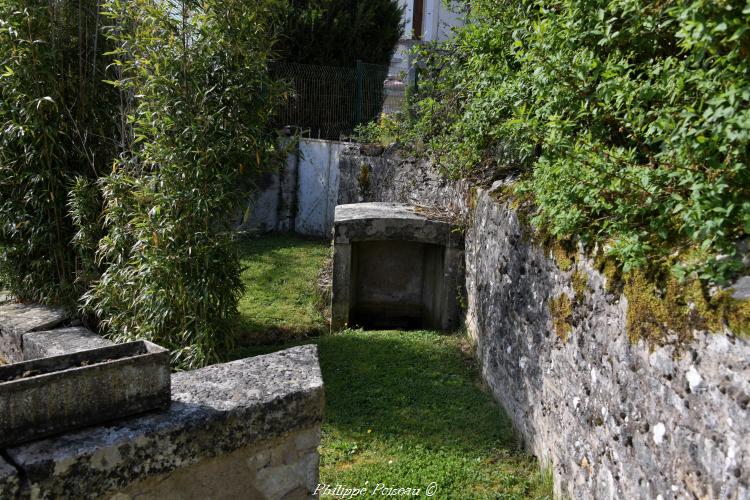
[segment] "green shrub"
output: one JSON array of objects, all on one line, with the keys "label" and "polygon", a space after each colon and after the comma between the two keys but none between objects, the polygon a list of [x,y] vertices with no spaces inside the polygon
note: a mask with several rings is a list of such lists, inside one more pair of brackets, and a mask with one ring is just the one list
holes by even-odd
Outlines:
[{"label": "green shrub", "polygon": [[358,60],[372,64],[389,65],[397,43],[403,33],[402,10],[396,0],[290,0],[283,22],[282,33],[275,47],[282,61],[314,65],[353,67]]},{"label": "green shrub", "polygon": [[86,284],[80,273],[85,256],[76,253],[70,243],[74,234],[72,222],[67,213],[68,191],[74,178],[94,179],[110,167],[115,148],[112,133],[115,127],[116,91],[102,82],[106,65],[110,62],[103,54],[109,47],[101,32],[101,20],[97,12],[98,2],[93,0],[50,2],[0,0],[0,249],[0,275],[5,275],[6,285],[21,299],[62,303],[73,306]]},{"label": "green shrub", "polygon": [[[98,182],[104,206],[104,235],[98,242],[97,256],[104,271],[85,297],[86,306],[103,320],[102,326],[115,340],[150,339],[172,350],[176,367],[198,367],[217,360],[217,353],[230,343],[241,289],[239,258],[234,243],[229,218],[240,199],[244,182],[262,166],[272,143],[266,128],[276,90],[266,71],[272,40],[271,25],[278,6],[274,0],[249,2],[242,0],[208,0],[201,2],[154,2],[150,0],[109,0],[105,5],[118,75],[115,83],[125,107],[123,151],[108,175]],[[90,184],[78,183],[73,211],[79,228],[78,244],[85,248],[96,240],[96,218],[92,221]]]},{"label": "green shrub", "polygon": [[669,265],[679,277],[695,276],[707,282],[723,283],[741,268],[735,244],[750,232],[750,3],[746,0],[580,0],[500,2],[481,0],[472,3],[473,19],[450,44],[424,52],[425,67],[417,103],[419,118],[414,127],[440,165],[452,176],[499,175],[511,169],[522,172],[518,193],[531,195],[537,209],[531,221],[560,237],[578,236],[587,244],[600,243],[627,270],[650,265]]}]

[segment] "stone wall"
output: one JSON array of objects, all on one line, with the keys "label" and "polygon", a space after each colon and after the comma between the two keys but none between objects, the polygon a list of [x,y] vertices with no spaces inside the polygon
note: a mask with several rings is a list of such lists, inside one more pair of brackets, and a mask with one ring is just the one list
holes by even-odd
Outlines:
[{"label": "stone wall", "polygon": [[[318,484],[319,446],[324,403],[323,383],[315,346],[302,346],[271,354],[174,374],[171,379],[172,401],[168,410],[151,412],[0,450],[0,499],[57,498],[167,499],[172,498],[251,498],[266,499],[310,497]],[[65,354],[106,345],[107,341],[80,327],[40,331],[60,324],[66,318],[60,311],[40,306],[7,303],[0,306],[0,348],[8,348],[7,357],[14,361],[44,356]]]},{"label": "stone wall", "polygon": [[[651,348],[643,343],[631,344],[626,335],[627,298],[607,292],[606,280],[582,254],[572,268],[564,271],[544,249],[534,244],[513,209],[493,198],[493,190],[473,189],[465,183],[445,182],[428,164],[400,158],[394,151],[374,158],[352,148],[341,160],[340,202],[385,201],[432,206],[463,219],[466,225],[466,327],[473,340],[484,378],[517,427],[530,451],[553,468],[556,492],[574,498],[750,498],[750,341],[725,333],[696,332],[690,345]],[[565,293],[573,304],[573,330],[564,342],[554,331],[549,303]],[[572,283],[574,273],[587,276],[587,293],[576,301]]]}]

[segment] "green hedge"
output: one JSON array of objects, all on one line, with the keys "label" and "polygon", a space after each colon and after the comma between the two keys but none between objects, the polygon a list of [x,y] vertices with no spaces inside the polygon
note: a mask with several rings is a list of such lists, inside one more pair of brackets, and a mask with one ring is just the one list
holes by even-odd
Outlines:
[{"label": "green hedge", "polygon": [[670,266],[678,277],[696,276],[707,282],[723,283],[741,268],[736,243],[750,232],[750,6],[748,0],[579,0],[502,2],[483,0],[472,2],[472,21],[450,44],[424,52],[425,67],[409,137],[419,139],[450,175],[496,178],[514,170],[522,174],[515,193],[534,202],[533,223],[561,238],[579,237],[586,244],[598,243],[627,270],[652,265]]},{"label": "green hedge", "polygon": [[97,0],[0,0],[0,275],[19,298],[83,308],[88,319],[114,340],[150,339],[172,350],[175,367],[191,368],[214,362],[231,341],[241,288],[239,260],[229,219],[258,173],[273,162],[275,136],[267,126],[280,89],[267,70],[284,0],[209,0],[203,1]]}]

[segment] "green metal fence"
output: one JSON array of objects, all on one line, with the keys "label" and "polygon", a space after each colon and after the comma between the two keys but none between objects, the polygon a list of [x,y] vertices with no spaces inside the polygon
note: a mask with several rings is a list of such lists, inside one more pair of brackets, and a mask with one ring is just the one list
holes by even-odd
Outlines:
[{"label": "green metal fence", "polygon": [[337,140],[350,137],[357,125],[367,123],[378,117],[383,110],[384,98],[384,86],[388,73],[388,67],[361,63],[352,68],[316,66],[290,63],[277,63],[271,69],[272,75],[277,79],[286,83],[290,90],[289,97],[279,109],[274,119],[274,126],[278,128],[290,127],[299,131],[308,137]]}]

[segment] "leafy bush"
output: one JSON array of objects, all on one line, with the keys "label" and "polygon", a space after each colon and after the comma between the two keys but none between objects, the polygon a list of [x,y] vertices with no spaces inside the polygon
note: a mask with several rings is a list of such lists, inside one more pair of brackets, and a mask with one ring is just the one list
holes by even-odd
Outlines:
[{"label": "leafy bush", "polygon": [[[115,82],[124,105],[123,151],[108,175],[99,181],[104,207],[104,235],[98,243],[98,256],[105,271],[87,294],[84,301],[103,321],[103,326],[117,341],[145,337],[171,349],[177,366],[189,368],[217,361],[217,352],[229,344],[241,289],[239,260],[228,219],[241,197],[243,181],[260,168],[271,145],[266,127],[276,90],[266,71],[273,37],[271,31],[277,1],[211,0],[200,2],[154,2],[150,0],[110,0],[104,5],[112,25],[110,32],[118,76]],[[78,242],[85,247],[95,241],[96,221],[91,221],[91,186],[77,184],[74,210],[80,231]]]},{"label": "leafy bush", "polygon": [[397,0],[290,0],[283,22],[282,34],[276,45],[281,61],[315,65],[353,67],[358,60],[372,64],[389,65],[397,43],[403,33],[402,10]]},{"label": "leafy bush", "polygon": [[108,59],[102,55],[107,49],[107,42],[101,35],[97,1],[89,0],[61,2],[0,0],[0,163],[0,249],[0,274],[6,275],[6,284],[19,298],[44,302],[63,302],[72,306],[86,284],[80,273],[84,256],[78,255],[70,245],[74,230],[71,219],[67,215],[68,190],[75,177],[93,179],[110,167],[114,149],[111,131],[115,128],[116,91],[102,82]]},{"label": "leafy bush", "polygon": [[562,238],[579,237],[587,244],[599,243],[628,270],[649,265],[669,265],[679,277],[695,276],[707,282],[723,283],[741,267],[736,244],[750,232],[750,7],[748,0],[578,0],[501,2],[481,0],[472,3],[473,19],[450,44],[424,52],[425,69],[417,105],[419,119],[412,127],[426,142],[429,151],[450,175],[496,177],[510,169],[523,172],[517,193],[534,201],[533,223]]}]

